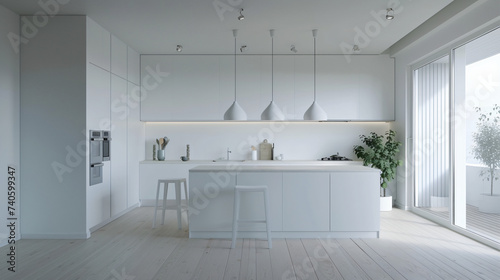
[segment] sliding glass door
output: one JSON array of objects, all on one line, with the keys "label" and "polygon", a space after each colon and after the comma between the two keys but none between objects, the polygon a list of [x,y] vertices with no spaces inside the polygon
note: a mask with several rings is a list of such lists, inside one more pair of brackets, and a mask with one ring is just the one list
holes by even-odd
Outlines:
[{"label": "sliding glass door", "polygon": [[415,189],[414,206],[447,220],[450,218],[450,181],[451,177],[450,160],[450,124],[449,111],[450,105],[449,84],[450,78],[449,56],[446,55],[419,68],[414,71],[414,144],[414,183]]},{"label": "sliding glass door", "polygon": [[499,178],[500,170],[500,28],[453,50],[454,72],[454,92],[455,124],[454,129],[455,147],[454,152],[455,182],[454,186],[456,199],[455,214],[455,225],[489,238],[500,242],[500,183]]},{"label": "sliding glass door", "polygon": [[450,50],[449,55],[445,55],[413,69],[413,112],[414,202],[416,211],[471,232],[500,243],[500,28],[456,48]]}]

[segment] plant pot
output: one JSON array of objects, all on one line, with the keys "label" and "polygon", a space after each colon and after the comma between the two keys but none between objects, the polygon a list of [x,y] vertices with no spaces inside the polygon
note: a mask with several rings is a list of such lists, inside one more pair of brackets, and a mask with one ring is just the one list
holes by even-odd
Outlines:
[{"label": "plant pot", "polygon": [[385,197],[380,197],[380,211],[392,211],[392,196],[387,196]]},{"label": "plant pot", "polygon": [[481,202],[479,206],[479,211],[485,213],[491,213],[496,214],[500,213],[500,195],[481,194]]}]

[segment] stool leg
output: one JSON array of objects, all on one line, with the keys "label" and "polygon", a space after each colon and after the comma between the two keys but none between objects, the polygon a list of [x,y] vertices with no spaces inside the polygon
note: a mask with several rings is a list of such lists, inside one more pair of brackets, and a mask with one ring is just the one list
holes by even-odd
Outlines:
[{"label": "stool leg", "polygon": [[157,216],[158,203],[159,197],[159,193],[161,182],[158,182],[157,187],[156,198],[154,214],[153,227],[154,228],[155,228]]},{"label": "stool leg", "polygon": [[162,223],[160,224],[164,225],[165,213],[167,206],[166,207],[167,202],[167,198],[169,182],[165,182],[164,185],[163,201],[162,218]]},{"label": "stool leg", "polygon": [[178,229],[180,230],[182,229],[181,214],[181,194],[180,181],[176,181],[175,184],[176,197],[177,211]]},{"label": "stool leg", "polygon": [[185,200],[186,206],[186,215],[188,223],[189,225],[189,203],[188,196],[187,185],[186,180],[183,181],[184,185]]},{"label": "stool leg", "polygon": [[240,199],[239,192],[235,190],[234,198],[233,217],[232,239],[231,248],[235,248],[237,231],[238,224],[240,203]]},{"label": "stool leg", "polygon": [[264,192],[265,213],[266,223],[267,234],[268,244],[268,248],[271,249],[272,247],[271,233],[270,226],[269,208],[269,204],[268,193],[267,188]]}]

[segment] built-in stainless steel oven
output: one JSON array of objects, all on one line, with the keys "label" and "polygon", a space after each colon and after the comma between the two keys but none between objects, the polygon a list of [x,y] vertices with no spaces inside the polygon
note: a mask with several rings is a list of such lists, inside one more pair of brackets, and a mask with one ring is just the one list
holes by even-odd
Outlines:
[{"label": "built-in stainless steel oven", "polygon": [[90,141],[89,145],[90,149],[89,153],[90,155],[90,162],[91,164],[96,163],[102,163],[103,159],[103,140],[102,131],[91,130],[90,133]]},{"label": "built-in stainless steel oven", "polygon": [[102,160],[105,161],[109,161],[110,159],[110,149],[111,139],[111,135],[110,131],[102,131],[102,136],[103,140],[102,145]]},{"label": "built-in stainless steel oven", "polygon": [[90,167],[89,165],[90,175],[90,185],[94,185],[103,182],[103,173],[102,175],[103,161],[103,132],[99,130],[100,131],[94,130],[90,130],[89,149],[89,159]]},{"label": "built-in stainless steel oven", "polygon": [[94,164],[90,164],[90,184],[88,185],[93,185],[98,184],[103,182],[103,171],[102,171],[104,164],[102,163],[96,163]]}]

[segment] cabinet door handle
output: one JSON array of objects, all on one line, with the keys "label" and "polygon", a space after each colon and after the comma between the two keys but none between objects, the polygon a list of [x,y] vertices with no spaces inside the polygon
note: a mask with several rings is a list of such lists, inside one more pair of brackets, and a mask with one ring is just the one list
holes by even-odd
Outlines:
[{"label": "cabinet door handle", "polygon": [[104,164],[103,163],[99,163],[97,164],[91,164],[91,167],[97,167],[104,166]]}]

